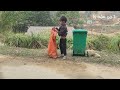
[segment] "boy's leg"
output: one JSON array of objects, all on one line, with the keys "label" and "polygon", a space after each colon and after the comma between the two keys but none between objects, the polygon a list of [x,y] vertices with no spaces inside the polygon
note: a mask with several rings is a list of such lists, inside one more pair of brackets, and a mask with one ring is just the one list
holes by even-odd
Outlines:
[{"label": "boy's leg", "polygon": [[63,54],[63,48],[62,41],[63,43],[62,39],[60,39],[60,43],[59,44],[61,55]]},{"label": "boy's leg", "polygon": [[63,42],[63,51],[64,55],[63,59],[64,59],[68,58],[65,56],[67,55],[66,50],[66,39],[64,39]]},{"label": "boy's leg", "polygon": [[66,39],[63,39],[63,53],[66,58],[67,53],[66,50]]}]

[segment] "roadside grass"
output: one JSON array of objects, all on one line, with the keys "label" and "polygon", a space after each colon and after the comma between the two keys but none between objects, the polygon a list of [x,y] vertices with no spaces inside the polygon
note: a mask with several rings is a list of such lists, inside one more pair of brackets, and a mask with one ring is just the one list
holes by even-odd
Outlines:
[{"label": "roadside grass", "polygon": [[[47,54],[47,46],[48,44],[50,32],[46,31],[44,31],[36,35],[32,34],[32,36],[29,36],[25,34],[16,34],[9,32],[3,33],[5,34],[0,33],[0,42],[7,44],[3,46],[0,46],[0,54],[7,55],[23,57],[38,58],[49,59]],[[94,38],[90,36],[87,37],[87,48],[88,50],[90,46],[91,47],[96,50],[97,53],[101,55],[101,58],[89,57],[72,57],[72,47],[73,43],[72,36],[67,38],[68,55],[69,59],[70,60],[80,62],[84,61],[82,62],[94,63],[107,65],[114,66],[119,66],[120,64],[120,51],[118,45],[119,43],[120,45],[120,36],[119,34],[112,37],[108,37],[103,35],[98,36],[94,36]],[[35,49],[29,48],[28,44],[33,41],[35,40],[39,41],[40,40],[43,45],[46,46],[46,48],[42,49],[43,48]],[[18,47],[14,46],[17,44],[18,46],[18,43],[20,44],[20,47],[16,46]],[[59,37],[57,37],[57,44],[59,41]],[[22,42],[23,43],[20,43],[18,42]]]},{"label": "roadside grass", "polygon": [[[81,62],[93,63],[106,65],[109,66],[120,66],[120,56],[119,54],[111,53],[113,52],[103,51],[97,51],[97,54],[98,52],[101,56],[101,58],[89,57],[73,56],[72,55],[72,50],[69,49],[67,50],[68,54],[68,61],[76,62],[80,63]],[[27,59],[28,58],[35,58],[40,59],[44,61],[44,60],[48,60],[49,58],[47,54],[47,49],[30,49],[24,48],[12,47],[8,46],[4,45],[6,46],[0,46],[0,54],[5,55],[9,55],[15,57],[22,57]],[[57,60],[62,60],[58,58]]]}]

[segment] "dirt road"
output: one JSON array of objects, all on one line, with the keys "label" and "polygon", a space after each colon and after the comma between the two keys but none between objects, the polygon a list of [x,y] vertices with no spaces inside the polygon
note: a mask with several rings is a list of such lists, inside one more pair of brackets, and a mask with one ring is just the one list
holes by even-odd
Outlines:
[{"label": "dirt road", "polygon": [[78,63],[71,61],[64,60],[64,61],[60,59],[59,60],[49,59],[49,61],[47,57],[46,56],[46,60],[41,59],[37,58],[30,58],[12,57],[8,56],[0,55],[0,78],[3,79],[120,79],[120,70],[119,68],[103,66],[104,65],[93,64],[83,63],[85,62]]}]

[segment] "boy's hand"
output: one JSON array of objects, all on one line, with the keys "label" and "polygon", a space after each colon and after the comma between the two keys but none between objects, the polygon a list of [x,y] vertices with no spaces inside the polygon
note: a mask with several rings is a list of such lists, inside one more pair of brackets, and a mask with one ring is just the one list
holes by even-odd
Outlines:
[{"label": "boy's hand", "polygon": [[55,27],[56,32],[58,32],[58,28]]},{"label": "boy's hand", "polygon": [[56,30],[57,34],[59,29],[57,27],[53,27],[53,28],[55,32]]},{"label": "boy's hand", "polygon": [[58,30],[60,29],[56,28],[54,28]]},{"label": "boy's hand", "polygon": [[57,31],[59,30],[55,29],[57,33],[59,32]]}]

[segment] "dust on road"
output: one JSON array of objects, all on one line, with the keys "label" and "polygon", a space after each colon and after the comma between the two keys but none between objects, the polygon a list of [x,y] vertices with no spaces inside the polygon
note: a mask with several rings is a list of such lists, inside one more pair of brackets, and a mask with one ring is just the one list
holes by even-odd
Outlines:
[{"label": "dust on road", "polygon": [[64,75],[58,74],[54,71],[48,68],[43,67],[39,66],[31,65],[23,65],[21,66],[17,66],[19,67],[13,66],[2,66],[1,69],[2,75],[3,77],[1,78],[6,79],[59,79],[57,78],[62,79],[67,79]]}]

